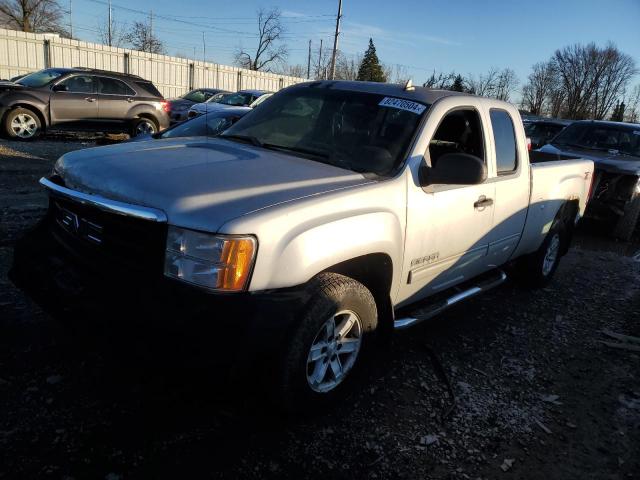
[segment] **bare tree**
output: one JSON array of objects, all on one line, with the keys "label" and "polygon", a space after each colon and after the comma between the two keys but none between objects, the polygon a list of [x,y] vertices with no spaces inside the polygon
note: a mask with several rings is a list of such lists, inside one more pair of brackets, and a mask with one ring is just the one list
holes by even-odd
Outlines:
[{"label": "bare tree", "polygon": [[540,62],[533,65],[532,70],[528,77],[528,83],[522,88],[522,95],[523,107],[534,115],[541,115],[552,91],[557,86],[558,80],[558,76],[552,62]]},{"label": "bare tree", "polygon": [[553,57],[554,66],[558,71],[566,98],[566,117],[574,119],[586,118],[592,116],[598,119],[603,118],[637,71],[633,59],[619,51],[614,45],[610,44],[603,48],[598,47],[593,43],[586,45],[575,44],[556,51]]},{"label": "bare tree", "polygon": [[353,81],[357,79],[359,67],[362,61],[362,55],[352,55],[348,56],[338,50],[336,61],[335,79],[342,80],[349,80]]},{"label": "bare tree", "polygon": [[62,24],[64,18],[65,12],[56,0],[0,0],[0,25],[6,28],[18,30],[26,32],[41,33],[45,32],[58,33],[64,36],[70,36]]},{"label": "bare tree", "polygon": [[515,90],[519,82],[518,78],[513,70],[509,68],[506,68],[499,72],[496,79],[494,91],[492,96],[498,100],[509,101],[511,95]]},{"label": "bare tree", "polygon": [[130,44],[133,49],[149,53],[162,54],[166,52],[164,45],[153,33],[149,24],[137,21],[133,25],[130,31],[126,34],[125,39],[128,44]]},{"label": "bare tree", "polygon": [[481,74],[477,76],[469,75],[467,80],[470,92],[477,95],[491,97],[495,91],[498,78],[500,73],[498,69],[493,67],[485,74]]},{"label": "bare tree", "polygon": [[625,101],[627,107],[624,120],[631,123],[638,123],[640,120],[640,83],[632,89],[630,94],[627,97]]},{"label": "bare tree", "polygon": [[108,19],[103,23],[97,25],[99,39],[103,44],[115,47],[123,47],[128,41],[129,32],[127,32],[127,24],[112,20],[111,24],[111,28],[109,31]]},{"label": "bare tree", "polygon": [[282,70],[282,74],[295,77],[302,78],[306,77],[307,70],[306,66],[304,66],[299,64],[294,65],[286,65]]},{"label": "bare tree", "polygon": [[423,84],[424,87],[435,89],[449,89],[455,80],[457,74],[454,72],[447,73],[441,72],[436,73],[436,69],[432,73]]},{"label": "bare tree", "polygon": [[235,55],[235,62],[240,66],[252,70],[261,70],[270,71],[273,65],[279,63],[283,63],[286,59],[288,55],[287,46],[281,43],[284,32],[284,27],[281,20],[281,11],[277,8],[269,10],[260,9],[257,13],[258,29],[258,44],[254,54],[252,54],[240,47]]}]

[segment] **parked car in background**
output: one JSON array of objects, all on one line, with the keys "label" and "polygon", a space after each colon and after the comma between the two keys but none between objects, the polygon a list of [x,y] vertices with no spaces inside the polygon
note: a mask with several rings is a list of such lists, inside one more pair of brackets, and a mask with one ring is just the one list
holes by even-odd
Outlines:
[{"label": "parked car in background", "polygon": [[168,100],[170,119],[172,123],[186,120],[189,109],[195,104],[206,102],[213,98],[221,99],[223,93],[231,93],[222,89],[200,88],[191,91],[178,98]]},{"label": "parked car in background", "polygon": [[29,74],[16,81],[0,85],[0,116],[4,134],[12,139],[30,140],[46,129],[105,131],[123,131],[133,136],[161,131],[169,126],[168,104],[153,83],[138,76],[114,72],[82,68],[51,68]]},{"label": "parked car in background", "polygon": [[546,152],[550,157],[566,155],[576,155],[593,160],[595,164],[595,177],[589,204],[588,215],[597,217],[614,218],[615,224],[613,235],[624,240],[630,240],[640,219],[640,124],[634,124],[604,121],[577,121],[567,127],[547,145],[541,148],[540,152]]},{"label": "parked car in background", "polygon": [[[376,356],[390,332],[424,322],[451,306],[501,284],[507,278],[502,268],[509,264],[530,286],[547,285],[570,244],[572,230],[585,208],[594,162],[583,160],[531,164],[519,111],[506,102],[448,91],[370,82],[323,81],[299,84],[280,91],[217,138],[204,142],[197,138],[160,142],[157,146],[122,144],[67,153],[58,160],[51,175],[40,182],[49,192],[50,207],[43,221],[16,245],[11,278],[51,312],[56,305],[89,306],[95,314],[78,313],[77,320],[91,327],[102,312],[110,330],[122,319],[128,333],[135,317],[150,332],[166,322],[177,331],[194,332],[206,345],[208,359],[214,355],[233,367],[249,367],[254,387],[271,387],[278,406],[311,413],[324,404],[343,400],[358,371],[366,372],[366,360]],[[60,308],[66,322],[73,318],[70,309]],[[113,315],[102,306],[117,307]],[[143,315],[131,310],[138,305]]]},{"label": "parked car in background", "polygon": [[254,108],[274,94],[271,92],[256,90],[243,90],[226,96],[220,100],[197,104],[191,107],[188,114],[190,118],[219,109],[234,107],[245,107]]},{"label": "parked car in background", "polygon": [[207,115],[202,115],[176,124],[166,130],[154,134],[140,135],[131,139],[131,142],[145,141],[155,139],[160,139],[201,136],[214,137],[219,135],[252,109],[248,107],[233,107],[212,112]]},{"label": "parked car in background", "polygon": [[533,120],[525,124],[525,133],[527,137],[531,139],[531,149],[538,149],[546,144],[567,126],[573,122],[569,120],[553,119],[543,119],[539,120]]}]

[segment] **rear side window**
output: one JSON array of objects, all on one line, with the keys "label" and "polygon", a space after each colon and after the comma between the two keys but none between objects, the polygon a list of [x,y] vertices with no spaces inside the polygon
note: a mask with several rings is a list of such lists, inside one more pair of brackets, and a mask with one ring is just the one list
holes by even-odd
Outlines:
[{"label": "rear side window", "polygon": [[122,81],[110,78],[102,77],[98,77],[98,92],[102,94],[117,95],[121,95],[130,96],[135,95],[135,92],[127,85]]},{"label": "rear side window", "polygon": [[140,87],[153,96],[160,97],[162,98],[162,94],[159,91],[153,84],[153,83],[146,81],[136,81],[135,84]]},{"label": "rear side window", "polygon": [[506,111],[491,109],[490,116],[495,144],[497,169],[498,174],[506,174],[515,171],[517,167],[517,155],[514,125],[510,116]]}]

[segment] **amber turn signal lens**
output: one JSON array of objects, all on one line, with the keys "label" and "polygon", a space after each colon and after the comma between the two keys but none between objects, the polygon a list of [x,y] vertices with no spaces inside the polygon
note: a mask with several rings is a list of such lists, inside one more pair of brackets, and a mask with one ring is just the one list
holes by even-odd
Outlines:
[{"label": "amber turn signal lens", "polygon": [[253,261],[255,246],[254,239],[230,239],[225,241],[220,262],[225,265],[222,272],[221,281],[218,288],[222,290],[236,291],[245,289],[248,280]]}]

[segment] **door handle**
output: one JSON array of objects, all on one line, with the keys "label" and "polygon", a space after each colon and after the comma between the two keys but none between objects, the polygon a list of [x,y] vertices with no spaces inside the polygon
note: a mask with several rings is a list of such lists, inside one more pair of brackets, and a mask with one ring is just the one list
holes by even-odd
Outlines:
[{"label": "door handle", "polygon": [[487,207],[493,205],[493,199],[489,198],[485,198],[487,197],[483,195],[479,197],[479,198],[474,204],[474,209],[479,209]]},{"label": "door handle", "polygon": [[86,97],[85,100],[89,102],[94,102],[97,100],[94,98],[90,97]]},{"label": "door handle", "polygon": [[127,100],[128,103],[130,103],[134,102],[134,99],[130,97],[128,97]]}]

